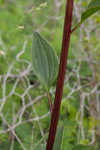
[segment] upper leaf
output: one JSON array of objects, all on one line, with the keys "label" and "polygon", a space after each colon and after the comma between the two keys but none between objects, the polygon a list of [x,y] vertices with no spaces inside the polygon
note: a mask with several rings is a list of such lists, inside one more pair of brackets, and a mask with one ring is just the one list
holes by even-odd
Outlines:
[{"label": "upper leaf", "polygon": [[33,34],[32,52],[32,63],[34,72],[41,82],[41,83],[45,85],[46,88],[49,88],[57,76],[58,68],[58,60],[57,56],[52,48],[47,41],[42,38],[39,33],[35,32]]},{"label": "upper leaf", "polygon": [[93,0],[89,3],[88,8],[96,7],[100,7],[100,0]]},{"label": "upper leaf", "polygon": [[81,20],[80,24],[81,24],[92,15],[96,13],[96,12],[100,10],[100,0],[92,0],[89,4],[87,10],[86,11],[82,13]]}]

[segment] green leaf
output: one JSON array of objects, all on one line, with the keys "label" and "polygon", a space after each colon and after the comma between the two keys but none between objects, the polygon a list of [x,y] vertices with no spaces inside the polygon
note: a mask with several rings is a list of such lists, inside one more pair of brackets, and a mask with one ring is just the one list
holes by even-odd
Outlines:
[{"label": "green leaf", "polygon": [[89,4],[86,10],[86,11],[83,12],[81,16],[81,21],[77,24],[76,25],[73,29],[72,31],[76,30],[79,26],[91,16],[95,14],[96,12],[100,10],[100,0],[92,0]]},{"label": "green leaf", "polygon": [[89,4],[87,10],[86,11],[82,13],[81,20],[80,24],[81,24],[87,19],[98,11],[100,10],[100,0],[92,0]]},{"label": "green leaf", "polygon": [[89,3],[88,8],[96,7],[100,7],[100,0],[93,0]]},{"label": "green leaf", "polygon": [[79,144],[75,146],[72,150],[94,150],[94,147],[92,146],[87,146]]},{"label": "green leaf", "polygon": [[81,19],[81,24],[87,19],[99,10],[100,10],[100,8],[98,7],[94,8],[90,8],[88,9],[82,14]]},{"label": "green leaf", "polygon": [[50,87],[57,76],[58,68],[58,60],[57,56],[52,48],[46,40],[41,37],[39,33],[35,32],[33,34],[32,52],[32,61],[33,69],[35,74],[43,85],[45,85],[46,88],[49,88]]},{"label": "green leaf", "polygon": [[54,145],[53,150],[61,150],[62,139],[63,135],[64,127],[62,126],[60,127],[58,127],[57,131]]}]

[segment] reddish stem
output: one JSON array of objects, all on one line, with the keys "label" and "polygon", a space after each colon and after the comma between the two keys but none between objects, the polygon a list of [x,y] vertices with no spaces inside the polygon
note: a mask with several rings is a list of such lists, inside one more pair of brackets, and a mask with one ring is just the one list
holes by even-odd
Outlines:
[{"label": "reddish stem", "polygon": [[46,150],[52,150],[53,148],[56,132],[59,116],[61,102],[63,91],[64,81],[66,70],[66,66],[67,62],[66,60],[68,56],[68,52],[70,40],[71,32],[72,17],[73,7],[74,0],[67,0],[66,13],[65,15],[64,30],[63,36],[62,47],[60,62],[59,71],[57,83],[56,88],[55,99],[54,106],[51,119],[51,124],[49,132],[49,135],[47,143]]},{"label": "reddish stem", "polygon": [[72,34],[81,24],[82,23],[78,23],[71,31]]}]

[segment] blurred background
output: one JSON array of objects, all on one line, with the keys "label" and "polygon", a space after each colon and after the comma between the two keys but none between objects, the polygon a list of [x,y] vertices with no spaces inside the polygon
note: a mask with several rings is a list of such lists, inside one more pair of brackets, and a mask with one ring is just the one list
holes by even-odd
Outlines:
[{"label": "blurred background", "polygon": [[[34,149],[38,143],[45,144],[47,139],[50,123],[50,112],[47,97],[44,89],[37,79],[32,69],[31,60],[32,34],[33,31],[37,31],[46,39],[47,39],[54,49],[58,56],[60,56],[62,39],[65,10],[66,0],[0,0],[0,150],[34,150]],[[100,15],[95,14],[83,24],[72,34],[71,39],[68,61],[67,71],[65,80],[63,96],[61,107],[60,118],[59,124],[62,123],[64,124],[64,132],[63,137],[62,150],[72,150],[77,144],[90,145],[98,146],[98,142],[100,138],[100,131],[99,127],[100,123],[100,89]],[[74,0],[75,2],[74,6],[73,23],[72,28],[80,21],[81,14],[86,8],[89,2],[90,1],[84,0]],[[56,81],[50,90],[52,98],[54,100],[55,89]]]}]

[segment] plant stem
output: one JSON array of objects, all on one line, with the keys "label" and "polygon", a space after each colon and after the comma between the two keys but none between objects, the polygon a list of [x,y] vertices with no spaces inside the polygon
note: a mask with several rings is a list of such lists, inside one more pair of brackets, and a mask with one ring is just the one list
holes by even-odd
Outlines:
[{"label": "plant stem", "polygon": [[72,34],[79,26],[80,28],[81,23],[78,23],[71,31]]},{"label": "plant stem", "polygon": [[51,123],[49,133],[48,142],[47,140],[46,150],[53,150],[53,148],[56,132],[57,127],[59,118],[59,115],[61,102],[63,91],[64,81],[66,70],[67,60],[66,60],[68,57],[68,52],[70,40],[71,32],[72,17],[73,7],[74,0],[67,0],[67,3],[65,15],[64,30],[63,36],[62,47],[61,55],[60,59],[60,63],[58,77],[56,88],[55,98],[53,110],[51,119]]}]

